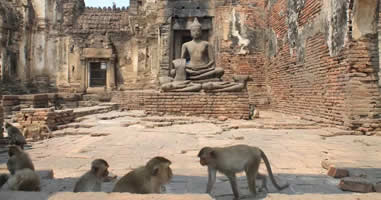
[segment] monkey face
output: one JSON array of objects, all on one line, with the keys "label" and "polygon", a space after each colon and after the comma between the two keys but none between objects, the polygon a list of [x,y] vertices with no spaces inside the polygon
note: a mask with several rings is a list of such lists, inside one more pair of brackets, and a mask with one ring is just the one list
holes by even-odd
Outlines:
[{"label": "monkey face", "polygon": [[158,180],[161,184],[165,184],[169,182],[173,175],[171,168],[168,166],[171,164],[167,163],[161,163],[161,164],[154,168],[154,172],[153,174]]},{"label": "monkey face", "polygon": [[109,165],[108,164],[105,160],[101,159],[97,159],[92,162],[92,166],[91,169],[96,176],[100,178],[102,178],[107,177],[109,173],[108,170]]},{"label": "monkey face", "polygon": [[212,148],[208,147],[205,147],[201,149],[198,155],[198,156],[200,159],[200,163],[202,166],[209,165],[207,166],[212,166],[215,162],[216,155],[214,150]]}]

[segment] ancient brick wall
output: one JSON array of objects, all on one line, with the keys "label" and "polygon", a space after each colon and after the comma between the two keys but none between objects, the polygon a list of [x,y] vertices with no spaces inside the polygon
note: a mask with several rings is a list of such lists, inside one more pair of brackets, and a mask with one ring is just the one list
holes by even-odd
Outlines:
[{"label": "ancient brick wall", "polygon": [[48,129],[55,130],[59,124],[60,125],[61,125],[69,123],[74,121],[75,115],[73,111],[74,110],[69,109],[65,110],[61,110],[55,111],[54,109],[44,108],[40,108],[38,109],[24,109],[17,113],[16,118],[17,122],[20,124],[20,128],[24,128],[31,127],[33,128],[46,126],[50,128]]},{"label": "ancient brick wall", "polygon": [[128,24],[129,24],[128,19],[128,10],[124,8],[98,8],[86,7],[76,21],[72,30],[69,30],[73,33],[106,33],[104,32],[113,33],[117,33],[121,34],[122,33],[127,32]]},{"label": "ancient brick wall", "polygon": [[314,19],[317,15],[318,16],[321,11],[322,7],[322,0],[305,0],[303,7],[303,8],[300,12],[300,14],[298,18],[298,24],[301,26],[305,24],[309,21]]},{"label": "ancient brick wall", "polygon": [[266,28],[265,1],[249,1],[240,1],[241,4],[220,6],[216,8],[215,26],[216,43],[216,66],[222,67],[225,71],[224,80],[229,81],[232,79],[232,75],[236,74],[249,75],[250,79],[248,83],[248,91],[250,99],[250,103],[263,108],[268,107],[269,103],[267,93],[265,87],[265,81],[264,70],[265,56],[264,37]]},{"label": "ancient brick wall", "polygon": [[346,56],[345,62],[347,73],[344,78],[348,81],[345,87],[345,110],[346,114],[344,124],[348,129],[355,130],[357,134],[371,134],[381,131],[381,89],[378,83],[379,79],[377,72],[379,71],[378,66],[378,52],[377,35],[370,35],[359,40],[350,42],[344,52]]},{"label": "ancient brick wall", "polygon": [[378,46],[376,36],[367,34],[359,39],[352,39],[351,17],[351,9],[348,2],[339,2],[325,5],[326,10],[322,10],[323,1],[295,1],[279,0],[273,2],[269,9],[268,22],[274,35],[269,37],[268,44],[270,52],[265,64],[266,83],[271,99],[271,108],[278,111],[308,116],[309,119],[353,130],[358,134],[371,134],[380,130],[380,101],[381,91],[378,83]]},{"label": "ancient brick wall", "polygon": [[216,118],[220,116],[224,116],[235,119],[248,119],[248,114],[249,106],[248,95],[246,92],[228,93],[223,92],[221,93],[178,93],[142,92],[122,92],[125,94],[119,94],[113,97],[113,101],[121,103],[121,108],[135,109],[144,110],[148,113],[155,114],[165,114],[184,115],[195,116],[212,117]]},{"label": "ancient brick wall", "polygon": [[302,63],[298,63],[295,56],[291,56],[289,46],[285,45],[281,48],[277,56],[268,62],[266,68],[266,79],[271,88],[270,92],[272,109],[292,113],[299,114],[303,113],[307,115],[313,116],[323,121],[339,125],[343,125],[344,109],[344,89],[345,81],[344,77],[345,71],[345,67],[339,63],[339,58],[335,58],[330,56],[328,51],[328,47],[325,43],[325,39],[321,33],[307,39],[305,61]]}]

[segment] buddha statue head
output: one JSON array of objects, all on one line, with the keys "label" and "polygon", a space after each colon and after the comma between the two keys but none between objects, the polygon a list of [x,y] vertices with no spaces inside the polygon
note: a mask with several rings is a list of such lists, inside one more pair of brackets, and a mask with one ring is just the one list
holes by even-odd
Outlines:
[{"label": "buddha statue head", "polygon": [[196,16],[193,22],[190,26],[191,34],[192,38],[197,39],[201,37],[201,25],[198,20]]}]

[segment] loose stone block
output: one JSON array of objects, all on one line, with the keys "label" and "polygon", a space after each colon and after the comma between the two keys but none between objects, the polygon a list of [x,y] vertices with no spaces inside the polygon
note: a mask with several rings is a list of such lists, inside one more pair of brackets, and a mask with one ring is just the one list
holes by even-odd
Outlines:
[{"label": "loose stone block", "polygon": [[381,182],[377,183],[376,183],[374,187],[375,191],[379,193],[381,193]]},{"label": "loose stone block", "polygon": [[328,170],[328,171],[327,175],[335,178],[339,178],[348,177],[349,175],[349,171],[346,169],[342,168],[338,168],[332,165],[331,165]]},{"label": "loose stone block", "polygon": [[358,177],[346,177],[341,180],[339,184],[339,188],[345,191],[348,191],[366,193],[372,192],[374,191],[373,184],[369,181],[366,179]]}]

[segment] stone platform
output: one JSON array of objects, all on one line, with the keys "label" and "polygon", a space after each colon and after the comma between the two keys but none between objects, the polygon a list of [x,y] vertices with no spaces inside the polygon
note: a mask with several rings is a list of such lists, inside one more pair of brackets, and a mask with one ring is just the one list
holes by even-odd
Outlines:
[{"label": "stone platform", "polygon": [[87,200],[92,199],[115,200],[173,200],[212,200],[211,196],[204,194],[189,194],[179,195],[163,194],[143,195],[124,193],[114,193],[110,194],[98,192],[94,193],[86,192],[88,193],[79,193],[65,192],[57,193],[52,195],[42,192],[0,192],[0,199],[7,199],[12,200],[10,199],[19,200],[40,200],[44,199],[49,200]]},{"label": "stone platform", "polygon": [[216,118],[220,116],[223,116],[234,119],[248,119],[249,107],[249,97],[247,92],[223,92],[219,93],[179,92],[169,92],[163,93],[155,91],[127,91],[123,92],[114,93],[112,101],[119,103],[121,108],[143,110],[150,114],[169,114],[191,116],[212,117]]}]

